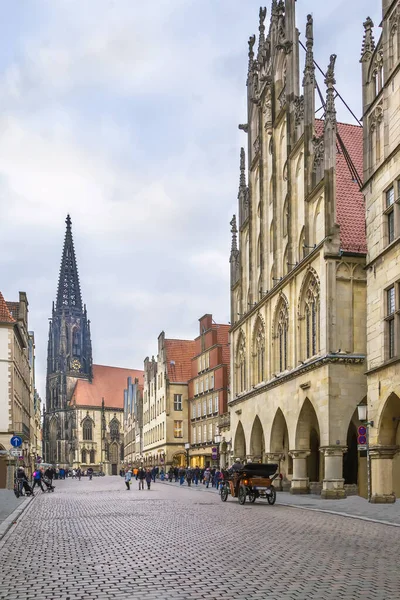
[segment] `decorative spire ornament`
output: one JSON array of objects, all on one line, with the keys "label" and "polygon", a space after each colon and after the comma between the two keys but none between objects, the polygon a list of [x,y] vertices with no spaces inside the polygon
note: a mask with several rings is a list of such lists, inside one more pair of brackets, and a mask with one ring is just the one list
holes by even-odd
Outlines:
[{"label": "decorative spire ornament", "polygon": [[327,87],[326,116],[325,114],[325,127],[327,123],[336,124],[335,92],[335,88],[334,87],[336,83],[334,69],[337,56],[333,53],[330,57],[330,63],[329,63],[325,78],[325,83]]},{"label": "decorative spire ornament", "polygon": [[304,86],[308,83],[315,83],[315,69],[313,53],[313,46],[314,42],[313,33],[313,18],[310,14],[307,16],[306,33],[306,59],[304,72],[303,85]]},{"label": "decorative spire ornament", "polygon": [[74,308],[82,310],[82,304],[80,286],[76,259],[72,235],[71,222],[69,213],[66,219],[66,230],[60,272],[58,286],[56,306],[57,309],[64,308]]},{"label": "decorative spire ornament", "polygon": [[256,39],[255,35],[251,35],[248,41],[249,52],[248,53],[249,60],[248,67],[248,73],[250,74],[253,68],[254,62],[254,47]]},{"label": "decorative spire ornament", "polygon": [[265,8],[260,7],[259,16],[259,39],[257,59],[258,62],[261,63],[263,58],[265,41],[265,20],[267,12],[266,6]]},{"label": "decorative spire ornament", "polygon": [[238,250],[237,243],[237,235],[238,231],[237,226],[236,215],[234,214],[232,219],[230,222],[232,237],[231,254],[235,254]]},{"label": "decorative spire ornament", "polygon": [[365,58],[369,58],[373,52],[375,48],[375,43],[373,34],[373,30],[374,24],[371,18],[367,16],[367,18],[363,25],[364,27],[364,34],[361,53],[361,62]]},{"label": "decorative spire ornament", "polygon": [[243,147],[242,146],[240,153],[240,174],[239,189],[241,190],[246,188],[246,184],[245,165],[245,151]]}]

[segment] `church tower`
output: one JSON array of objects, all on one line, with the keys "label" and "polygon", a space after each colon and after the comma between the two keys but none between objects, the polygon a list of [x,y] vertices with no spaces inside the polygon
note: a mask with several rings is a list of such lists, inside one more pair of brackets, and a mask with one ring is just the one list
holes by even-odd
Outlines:
[{"label": "church tower", "polygon": [[74,451],[73,443],[75,427],[73,413],[68,404],[77,380],[82,378],[92,382],[92,352],[90,332],[90,322],[87,318],[86,306],[82,304],[82,300],[71,227],[71,219],[68,214],[66,221],[66,231],[59,278],[56,302],[53,306],[49,329],[46,388],[46,412],[44,426],[44,449],[46,461],[53,463],[68,463],[70,454]]}]

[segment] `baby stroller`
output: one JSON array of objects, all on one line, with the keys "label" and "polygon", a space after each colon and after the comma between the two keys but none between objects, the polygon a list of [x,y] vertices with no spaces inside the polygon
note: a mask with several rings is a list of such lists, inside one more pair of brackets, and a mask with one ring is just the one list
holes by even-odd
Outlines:
[{"label": "baby stroller", "polygon": [[50,492],[54,492],[55,488],[54,484],[53,486],[51,480],[45,476],[43,476],[42,480],[46,487],[46,491],[50,493]]}]

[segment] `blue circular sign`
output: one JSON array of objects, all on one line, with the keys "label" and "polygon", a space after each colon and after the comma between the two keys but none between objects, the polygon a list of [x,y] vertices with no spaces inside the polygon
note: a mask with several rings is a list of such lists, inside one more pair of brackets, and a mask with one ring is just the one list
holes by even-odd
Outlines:
[{"label": "blue circular sign", "polygon": [[365,426],[359,426],[358,429],[358,435],[363,436],[365,436],[367,431]]},{"label": "blue circular sign", "polygon": [[361,435],[359,436],[358,437],[358,444],[361,445],[365,445],[367,443],[367,439],[366,436]]},{"label": "blue circular sign", "polygon": [[18,436],[13,436],[10,441],[11,445],[14,447],[18,447],[22,445],[22,438]]}]

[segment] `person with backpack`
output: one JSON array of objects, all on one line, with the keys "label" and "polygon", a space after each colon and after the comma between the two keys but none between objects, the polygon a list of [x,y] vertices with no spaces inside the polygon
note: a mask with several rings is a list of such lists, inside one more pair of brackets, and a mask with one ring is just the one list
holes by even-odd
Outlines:
[{"label": "person with backpack", "polygon": [[139,490],[144,489],[144,480],[146,477],[146,473],[143,467],[141,467],[138,472]]}]

